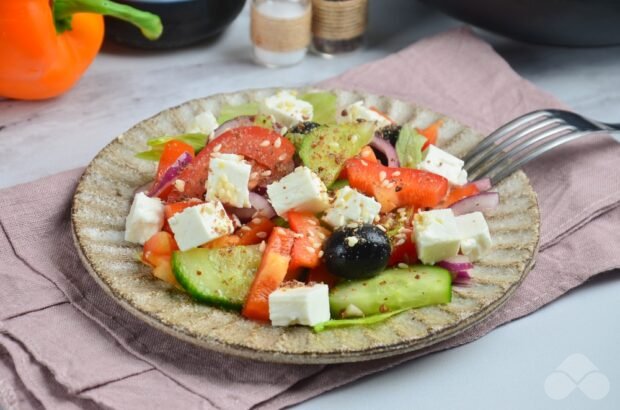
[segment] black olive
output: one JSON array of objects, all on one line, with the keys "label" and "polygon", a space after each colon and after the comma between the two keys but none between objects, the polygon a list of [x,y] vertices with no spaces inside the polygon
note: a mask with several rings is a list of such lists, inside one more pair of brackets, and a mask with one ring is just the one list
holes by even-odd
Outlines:
[{"label": "black olive", "polygon": [[290,133],[301,134],[307,134],[313,130],[314,129],[320,126],[320,124],[313,122],[308,121],[306,122],[301,122],[290,128],[288,132]]},{"label": "black olive", "polygon": [[355,227],[349,226],[336,229],[324,244],[324,261],[329,272],[337,276],[349,279],[370,278],[383,271],[387,264],[391,253],[390,241],[385,232],[372,224],[363,224]]},{"label": "black olive", "polygon": [[377,131],[377,135],[381,138],[390,141],[391,145],[395,145],[398,139],[401,130],[401,126],[394,124],[383,127]]}]

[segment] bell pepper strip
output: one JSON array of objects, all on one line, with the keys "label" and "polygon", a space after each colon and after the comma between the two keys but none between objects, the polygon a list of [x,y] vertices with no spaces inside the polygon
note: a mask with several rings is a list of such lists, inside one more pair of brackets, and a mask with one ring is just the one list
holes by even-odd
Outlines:
[{"label": "bell pepper strip", "polygon": [[144,245],[142,257],[142,261],[154,268],[152,272],[154,276],[175,286],[179,286],[173,273],[171,267],[171,260],[172,252],[179,249],[174,237],[169,232],[160,231],[152,236]]},{"label": "bell pepper strip", "polygon": [[239,237],[233,234],[229,234],[231,235],[226,235],[215,239],[199,247],[208,249],[223,248],[230,247],[239,245],[239,241],[240,241]]},{"label": "bell pepper strip", "polygon": [[322,283],[327,284],[330,289],[337,284],[341,279],[334,275],[329,272],[323,263],[315,268],[308,271],[308,274],[306,280],[307,283]]},{"label": "bell pepper strip", "polygon": [[418,132],[426,138],[427,140],[422,149],[425,150],[430,144],[436,145],[437,139],[438,139],[439,129],[443,124],[443,120],[439,119],[424,129],[418,129]]},{"label": "bell pepper strip", "polygon": [[412,206],[420,208],[435,207],[444,199],[448,190],[448,182],[444,177],[421,170],[406,168],[387,167],[380,164],[367,162],[358,158],[354,158],[347,161],[345,166],[350,186],[369,196],[373,196],[382,206],[382,212],[389,212],[396,208],[404,206]]},{"label": "bell pepper strip", "polygon": [[172,234],[172,231],[168,223],[168,219],[187,208],[193,206],[203,203],[203,201],[196,199],[188,199],[190,200],[179,202],[166,204],[164,207],[164,218],[165,220],[163,230]]},{"label": "bell pepper strip", "polygon": [[262,179],[253,183],[257,184],[264,184],[277,180],[291,172],[294,168],[293,156],[295,152],[295,148],[292,143],[273,130],[256,126],[248,126],[231,129],[212,141],[197,155],[192,163],[180,174],[179,179],[185,182],[183,191],[173,189],[169,196],[169,200],[173,202],[193,197],[198,198],[204,197],[209,165],[212,153],[216,152],[237,154],[243,156],[252,163],[252,171]]},{"label": "bell pepper strip", "polygon": [[472,183],[470,183],[462,186],[453,187],[444,200],[436,207],[441,208],[447,208],[451,206],[457,202],[465,198],[476,195],[481,192],[476,185]]},{"label": "bell pepper strip", "polygon": [[269,237],[275,226],[275,225],[270,219],[262,217],[255,217],[250,222],[243,226],[235,233],[239,238],[239,245],[251,245],[258,244],[265,240]]},{"label": "bell pepper strip", "polygon": [[0,96],[16,99],[37,100],[55,97],[65,92],[77,82],[94,59],[100,48],[104,37],[104,26],[103,15],[119,18],[136,26],[141,30],[144,36],[152,40],[157,39],[161,34],[163,29],[159,16],[124,5],[105,0],[1,0],[0,5],[0,86]]},{"label": "bell pepper strip", "polygon": [[[378,163],[380,162],[377,157],[373,149],[368,145],[364,146],[360,152],[355,158],[359,158],[364,160],[367,162]],[[347,180],[346,168],[345,166],[339,175],[339,180]]]},{"label": "bell pepper strip", "polygon": [[286,275],[291,257],[291,252],[295,237],[295,233],[288,229],[276,227],[270,236],[258,270],[256,274],[243,308],[242,315],[247,318],[262,321],[269,321],[269,295],[278,288],[283,281]]},{"label": "bell pepper strip", "polygon": [[314,214],[307,212],[289,212],[287,215],[290,227],[297,234],[292,249],[288,272],[285,280],[291,280],[298,279],[304,267],[305,268],[315,268],[320,264],[321,252],[325,239],[330,235],[330,231],[320,225],[320,221]]},{"label": "bell pepper strip", "polygon": [[181,141],[175,140],[171,140],[165,144],[158,166],[155,181],[153,185],[153,189],[157,189],[157,192],[149,193],[149,195],[154,194],[163,200],[166,200],[173,187],[173,184],[176,179],[176,175],[180,173],[184,167],[188,165],[195,156],[194,148],[190,145]]}]

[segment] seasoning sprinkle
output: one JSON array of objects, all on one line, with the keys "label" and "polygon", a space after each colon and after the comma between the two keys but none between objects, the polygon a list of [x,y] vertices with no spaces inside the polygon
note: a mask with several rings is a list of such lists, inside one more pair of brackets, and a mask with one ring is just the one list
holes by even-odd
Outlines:
[{"label": "seasoning sprinkle", "polygon": [[256,234],[256,238],[257,237],[261,239],[265,239],[267,236],[267,232],[261,231]]},{"label": "seasoning sprinkle", "polygon": [[263,140],[259,145],[262,147],[268,147],[270,145],[270,141],[268,140]]}]

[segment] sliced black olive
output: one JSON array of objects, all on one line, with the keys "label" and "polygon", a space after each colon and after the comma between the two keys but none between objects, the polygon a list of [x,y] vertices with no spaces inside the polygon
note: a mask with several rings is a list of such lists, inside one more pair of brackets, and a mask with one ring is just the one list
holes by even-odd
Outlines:
[{"label": "sliced black olive", "polygon": [[377,135],[381,138],[390,141],[391,145],[395,145],[398,139],[401,130],[401,126],[396,124],[393,124],[386,126],[377,131]]},{"label": "sliced black olive", "polygon": [[308,121],[306,122],[301,122],[290,128],[288,132],[298,134],[307,134],[314,129],[320,126],[321,125],[315,122]]},{"label": "sliced black olive", "polygon": [[324,244],[324,261],[329,272],[340,277],[351,279],[367,278],[375,276],[384,270],[388,262],[391,251],[389,238],[380,228],[370,224],[359,225],[337,228]]}]

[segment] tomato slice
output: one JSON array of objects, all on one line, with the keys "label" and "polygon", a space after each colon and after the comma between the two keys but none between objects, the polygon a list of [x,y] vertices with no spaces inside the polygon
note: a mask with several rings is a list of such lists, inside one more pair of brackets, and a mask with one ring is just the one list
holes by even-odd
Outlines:
[{"label": "tomato slice", "polygon": [[184,170],[178,178],[186,183],[182,192],[173,187],[168,199],[173,202],[189,198],[203,198],[205,193],[205,183],[207,179],[210,159],[213,152],[231,153],[241,155],[250,161],[253,165],[252,170],[259,177],[265,178],[253,182],[259,185],[265,181],[276,180],[291,172],[294,167],[293,157],[295,150],[293,144],[274,130],[257,126],[248,126],[231,129],[209,143]]},{"label": "tomato slice", "polygon": [[143,261],[153,267],[152,273],[156,277],[178,287],[176,279],[172,271],[170,262],[173,251],[178,250],[178,246],[174,238],[169,232],[162,231],[153,235],[144,245],[142,259]]},{"label": "tomato slice", "polygon": [[318,266],[321,258],[320,253],[325,239],[330,235],[330,231],[320,225],[320,221],[314,214],[307,212],[289,212],[287,216],[290,227],[300,237],[296,237],[294,243],[291,253],[291,259],[287,275],[285,280],[290,280],[297,279],[304,268],[314,268]]},{"label": "tomato slice", "polygon": [[296,234],[291,230],[279,227],[275,227],[270,236],[259,267],[252,284],[246,301],[242,311],[242,315],[247,318],[256,320],[265,321],[269,321],[269,295],[278,288],[283,281],[286,275],[291,257],[291,252]]},{"label": "tomato slice", "polygon": [[414,264],[418,262],[416,245],[412,240],[412,235],[408,234],[403,244],[397,246],[393,246],[393,248],[387,266],[393,266],[399,263]]},{"label": "tomato slice", "polygon": [[378,163],[372,163],[356,158],[347,161],[345,166],[349,182],[352,187],[367,195],[375,197],[377,201],[381,203],[383,212],[389,212],[397,207],[412,206],[420,208],[435,207],[444,199],[448,190],[448,182],[444,177],[421,170],[406,168],[397,168],[384,166]]},{"label": "tomato slice", "polygon": [[334,287],[341,279],[334,275],[329,272],[324,264],[322,264],[317,267],[309,271],[306,282],[309,283],[313,282],[318,283],[323,283],[327,284],[329,288]]}]

